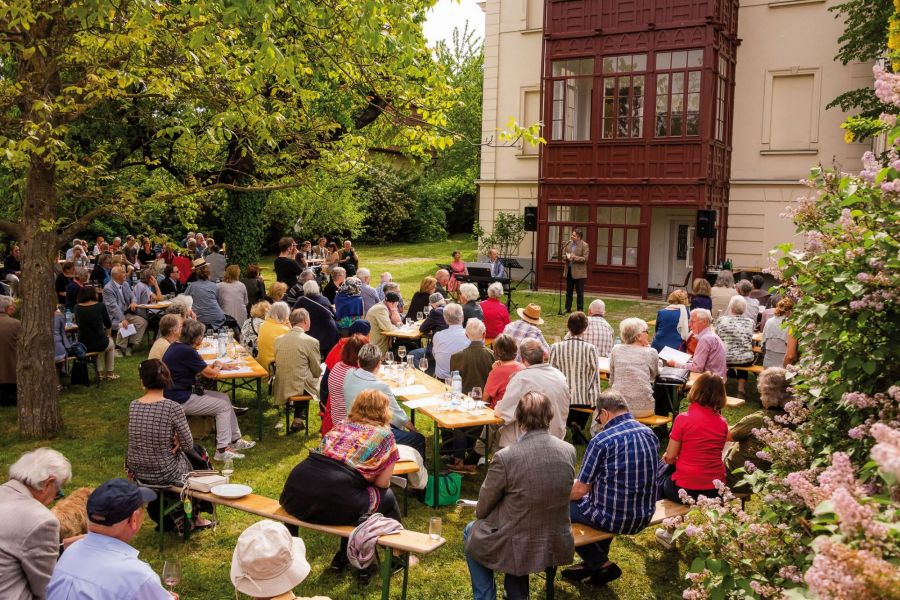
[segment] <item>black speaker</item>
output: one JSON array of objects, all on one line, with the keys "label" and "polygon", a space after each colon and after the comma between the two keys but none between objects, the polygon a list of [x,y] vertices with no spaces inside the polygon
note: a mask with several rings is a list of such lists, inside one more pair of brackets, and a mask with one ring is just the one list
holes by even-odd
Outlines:
[{"label": "black speaker", "polygon": [[696,234],[698,238],[711,238],[715,237],[716,211],[712,210],[698,210],[697,219]]},{"label": "black speaker", "polygon": [[537,207],[531,206],[527,206],[524,210],[524,227],[525,231],[534,232],[538,230],[538,211]]}]

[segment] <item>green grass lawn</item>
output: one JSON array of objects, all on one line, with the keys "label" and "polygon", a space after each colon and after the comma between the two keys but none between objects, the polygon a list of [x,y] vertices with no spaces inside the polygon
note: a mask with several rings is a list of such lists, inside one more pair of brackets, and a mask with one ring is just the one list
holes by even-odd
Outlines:
[{"label": "green grass lawn", "polygon": [[[146,349],[130,358],[117,360],[116,370],[122,377],[118,382],[101,384],[101,388],[66,387],[60,400],[66,426],[65,433],[51,442],[19,439],[14,408],[0,408],[0,468],[4,471],[22,452],[46,445],[63,452],[73,464],[74,478],[69,488],[97,485],[106,479],[122,476],[127,440],[128,403],[142,394],[137,379],[137,364],[146,356]],[[258,518],[231,509],[220,509],[217,530],[199,532],[186,543],[167,535],[165,555],[158,553],[157,536],[149,518],[133,544],[158,573],[166,557],[181,558],[184,577],[177,589],[183,599],[216,600],[234,597],[229,578],[231,555],[239,533]],[[624,576],[604,589],[573,585],[557,578],[557,598],[605,599],[680,598],[685,571],[692,558],[677,551],[664,551],[654,540],[652,529],[635,536],[621,536],[612,545],[612,559],[622,567]],[[462,547],[461,529],[473,517],[472,512],[453,508],[431,509],[411,499],[405,527],[425,532],[430,516],[442,516],[447,544],[411,571],[409,597],[419,599],[472,598]],[[317,434],[306,440],[300,435],[286,437],[274,427],[283,417],[272,407],[265,412],[265,439],[237,463],[233,481],[250,485],[258,493],[277,498],[288,473],[318,442]],[[406,298],[410,298],[422,277],[434,273],[436,262],[447,262],[453,249],[461,249],[465,260],[475,259],[474,243],[458,238],[447,242],[359,247],[361,265],[370,268],[376,281],[381,271],[390,270]],[[350,575],[332,575],[326,569],[338,545],[337,538],[313,532],[301,531],[313,572],[297,590],[298,595],[324,595],[336,599],[380,596],[379,579],[362,589]],[[564,335],[565,318],[556,316],[556,293],[516,293],[513,299],[521,306],[532,301],[541,304],[547,323],[544,328],[546,336]],[[653,319],[660,303],[607,299],[608,317],[614,328],[627,315]],[[465,479],[462,497],[477,498],[481,475]],[[256,416],[252,410],[240,422],[246,436],[256,437]],[[731,423],[759,406],[753,401],[741,409],[725,411]],[[543,578],[532,578],[532,596],[543,597]],[[430,420],[421,417],[417,422],[426,438],[433,432]],[[238,395],[238,404],[254,406],[249,392]],[[395,577],[392,594],[399,598],[401,578]],[[215,442],[208,438],[201,442],[211,450]],[[318,417],[313,418],[311,431],[318,430]],[[755,398],[753,382],[747,388]],[[271,267],[271,257],[262,263]]]}]

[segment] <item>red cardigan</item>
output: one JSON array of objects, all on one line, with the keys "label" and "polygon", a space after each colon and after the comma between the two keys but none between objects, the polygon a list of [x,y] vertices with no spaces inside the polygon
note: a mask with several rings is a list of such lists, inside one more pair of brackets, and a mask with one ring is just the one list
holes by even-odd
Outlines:
[{"label": "red cardigan", "polygon": [[506,325],[510,323],[509,313],[505,305],[496,298],[489,298],[479,303],[483,313],[483,320],[486,330],[486,337],[492,339],[501,334]]}]

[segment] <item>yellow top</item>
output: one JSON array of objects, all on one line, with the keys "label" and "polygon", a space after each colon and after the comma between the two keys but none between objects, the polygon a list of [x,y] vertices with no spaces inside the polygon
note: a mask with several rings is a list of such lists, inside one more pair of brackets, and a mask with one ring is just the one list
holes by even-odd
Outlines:
[{"label": "yellow top", "polygon": [[274,361],[275,353],[275,339],[279,337],[290,330],[289,326],[267,318],[262,324],[259,329],[258,338],[258,352],[257,361],[264,369],[268,371],[270,363]]}]

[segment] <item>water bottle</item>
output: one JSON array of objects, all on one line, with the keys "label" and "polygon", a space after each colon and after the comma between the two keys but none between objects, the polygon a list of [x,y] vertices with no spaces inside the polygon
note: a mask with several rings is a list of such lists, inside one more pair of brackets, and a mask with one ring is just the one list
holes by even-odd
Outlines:
[{"label": "water bottle", "polygon": [[73,322],[73,312],[70,310],[66,310],[65,314],[66,322],[67,325],[71,325]]},{"label": "water bottle", "polygon": [[219,330],[218,335],[218,357],[221,358],[225,357],[227,353],[227,345],[225,332],[223,330]]},{"label": "water bottle", "polygon": [[451,374],[451,381],[452,379],[451,387],[452,399],[456,401],[460,400],[462,395],[462,382],[461,377],[459,371],[453,371]]}]

